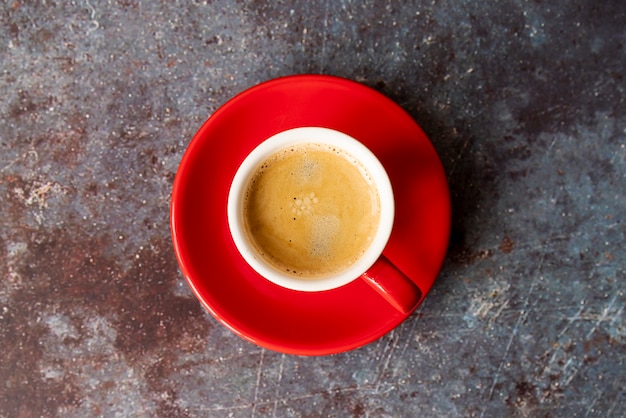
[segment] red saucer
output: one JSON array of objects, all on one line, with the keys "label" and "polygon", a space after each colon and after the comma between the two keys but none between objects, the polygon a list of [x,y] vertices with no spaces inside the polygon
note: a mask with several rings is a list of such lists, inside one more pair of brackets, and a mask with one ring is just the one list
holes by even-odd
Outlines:
[{"label": "red saucer", "polygon": [[336,77],[317,75],[298,75],[268,81],[237,95],[212,115],[196,134],[183,157],[174,183],[171,207],[171,231],[177,257],[183,273],[194,292],[207,310],[226,326],[244,338],[266,348],[285,353],[308,355],[332,354],[356,348],[377,339],[401,323],[407,316],[393,308],[361,279],[334,290],[312,293],[286,290],[262,278],[247,265],[236,249],[228,230],[226,211],[229,186],[238,166],[252,149],[265,139],[281,131],[302,126],[321,126],[341,131],[361,141],[378,157],[389,174],[396,200],[396,214],[393,233],[383,254],[415,282],[422,291],[422,300],[430,290],[439,272],[447,250],[451,216],[449,194],[445,174],[433,146],[414,120],[397,105],[381,94],[361,84]]}]

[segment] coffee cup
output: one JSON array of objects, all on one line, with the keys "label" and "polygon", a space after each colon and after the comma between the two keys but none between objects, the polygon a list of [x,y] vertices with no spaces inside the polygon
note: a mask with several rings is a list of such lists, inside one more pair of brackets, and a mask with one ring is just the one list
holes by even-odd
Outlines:
[{"label": "coffee cup", "polygon": [[280,287],[301,292],[325,292],[344,286],[356,280],[363,280],[400,312],[409,313],[418,305],[422,295],[418,287],[383,255],[393,227],[395,208],[393,190],[385,169],[373,153],[357,139],[336,130],[320,127],[300,127],[280,132],[263,141],[247,155],[237,170],[230,186],[227,207],[228,226],[235,246],[247,264],[262,277]]}]

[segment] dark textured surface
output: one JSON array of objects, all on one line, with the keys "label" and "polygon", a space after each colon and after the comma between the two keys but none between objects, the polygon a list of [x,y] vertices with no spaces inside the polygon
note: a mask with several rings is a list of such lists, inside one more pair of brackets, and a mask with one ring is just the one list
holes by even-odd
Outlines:
[{"label": "dark textured surface", "polygon": [[[87,0],[74,2],[6,1],[0,8],[0,344],[0,417],[76,416],[434,416],[619,417],[626,411],[626,252],[626,128],[625,79],[626,5],[622,0],[491,1],[234,1],[156,2]],[[442,157],[453,195],[454,228],[449,255],[433,291],[417,312],[391,333],[366,347],[344,354],[318,358],[293,357],[263,350],[232,334],[204,312],[187,287],[175,261],[168,229],[169,196],[176,168],[189,141],[204,120],[233,94],[272,77],[304,72],[336,74],[370,85],[398,102],[422,125]]]}]

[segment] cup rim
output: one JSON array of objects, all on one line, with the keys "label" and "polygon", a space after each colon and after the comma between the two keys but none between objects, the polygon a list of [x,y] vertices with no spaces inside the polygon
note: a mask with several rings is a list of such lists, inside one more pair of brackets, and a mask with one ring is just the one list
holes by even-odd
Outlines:
[{"label": "cup rim", "polygon": [[[227,216],[230,233],[237,249],[248,265],[265,279],[279,286],[296,291],[315,292],[335,289],[354,281],[367,271],[378,259],[386,246],[392,231],[395,212],[394,196],[390,180],[382,164],[372,152],[358,140],[342,132],[324,127],[308,126],[289,129],[278,133],[263,141],[247,155],[237,170],[229,189],[227,205]],[[338,273],[309,280],[303,280],[283,272],[260,256],[246,237],[243,216],[243,200],[247,186],[258,166],[273,153],[290,146],[308,143],[313,143],[336,146],[359,161],[359,165],[365,169],[373,180],[379,193],[380,205],[380,221],[375,236],[366,251],[355,263]]]}]

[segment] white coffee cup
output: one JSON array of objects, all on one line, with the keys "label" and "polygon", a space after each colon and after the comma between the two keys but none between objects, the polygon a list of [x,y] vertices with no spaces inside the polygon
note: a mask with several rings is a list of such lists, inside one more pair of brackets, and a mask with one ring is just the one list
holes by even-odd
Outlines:
[{"label": "white coffee cup", "polygon": [[[392,266],[382,255],[384,249],[391,235],[394,219],[394,197],[391,183],[384,168],[376,156],[362,143],[346,134],[335,130],[321,127],[302,127],[283,131],[265,140],[246,157],[235,174],[229,191],[227,213],[228,223],[233,240],[238,251],[250,267],[267,280],[281,287],[297,291],[312,292],[327,291],[346,285],[354,280],[365,279],[378,292],[401,311],[411,311],[422,295],[412,281]],[[349,157],[373,185],[378,194],[380,215],[378,225],[366,249],[353,263],[343,270],[321,277],[297,277],[278,267],[266,258],[252,241],[246,228],[244,216],[244,208],[249,185],[261,165],[274,154],[289,147],[310,143],[319,144],[341,150],[341,154]],[[372,268],[377,262],[384,265],[382,269],[380,265],[376,268]],[[371,275],[368,270],[377,271]]]}]

